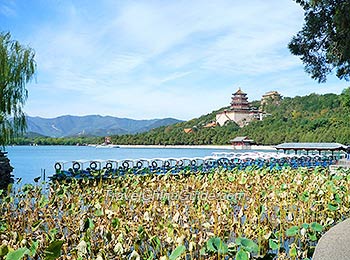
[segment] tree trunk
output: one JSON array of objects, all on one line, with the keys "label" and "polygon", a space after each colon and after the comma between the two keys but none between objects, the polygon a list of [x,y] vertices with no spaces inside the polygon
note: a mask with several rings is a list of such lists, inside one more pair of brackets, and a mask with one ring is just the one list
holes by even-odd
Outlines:
[{"label": "tree trunk", "polygon": [[7,152],[4,152],[0,151],[0,189],[6,190],[9,184],[14,182],[13,175],[11,174],[13,170],[13,168],[10,164],[10,160],[6,157]]}]

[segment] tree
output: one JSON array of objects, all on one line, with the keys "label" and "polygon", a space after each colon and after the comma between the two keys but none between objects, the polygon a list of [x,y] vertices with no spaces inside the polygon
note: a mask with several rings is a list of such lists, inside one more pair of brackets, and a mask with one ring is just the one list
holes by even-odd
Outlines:
[{"label": "tree", "polygon": [[342,92],[340,96],[341,103],[343,107],[348,108],[350,108],[350,87],[346,88],[342,91]]},{"label": "tree", "polygon": [[304,15],[305,23],[302,29],[292,39],[288,46],[293,55],[301,56],[301,59],[305,66],[305,71],[314,79],[321,83],[326,81],[327,75],[335,69],[337,77],[341,79],[350,80],[350,0],[294,0],[301,5],[305,12]]},{"label": "tree", "polygon": [[[25,119],[25,115],[23,111],[23,107],[27,99],[28,92],[25,86],[31,80],[34,75],[36,70],[35,53],[33,49],[22,45],[17,41],[11,39],[11,35],[8,33],[0,33],[0,145],[4,146],[10,142],[18,134],[24,132],[26,126]],[[11,180],[9,172],[10,167],[6,167],[9,165],[3,165],[5,162],[9,164],[9,160],[1,161],[0,171],[0,177],[3,181],[1,185],[6,184],[6,179],[9,183]],[[1,152],[0,157],[6,156]]]}]

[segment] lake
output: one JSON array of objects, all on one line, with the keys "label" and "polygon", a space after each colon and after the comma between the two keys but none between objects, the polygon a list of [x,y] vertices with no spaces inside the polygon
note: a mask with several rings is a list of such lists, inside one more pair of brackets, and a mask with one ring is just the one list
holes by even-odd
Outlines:
[{"label": "lake", "polygon": [[124,159],[153,158],[164,158],[171,157],[175,158],[180,157],[200,157],[209,156],[214,152],[228,152],[233,150],[223,149],[199,148],[115,148],[98,148],[86,146],[15,146],[11,147],[6,147],[11,164],[14,168],[14,173],[15,178],[22,178],[24,183],[33,183],[33,179],[40,176],[45,171],[47,176],[52,176],[55,172],[54,167],[55,161],[91,160],[100,159],[105,160],[109,159],[120,160]]}]

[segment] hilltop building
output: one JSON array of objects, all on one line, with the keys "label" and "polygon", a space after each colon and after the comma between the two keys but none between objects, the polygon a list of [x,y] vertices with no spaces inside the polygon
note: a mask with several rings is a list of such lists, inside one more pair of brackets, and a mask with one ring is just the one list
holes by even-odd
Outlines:
[{"label": "hilltop building", "polygon": [[240,111],[249,111],[250,109],[250,103],[249,105],[247,94],[245,93],[239,88],[237,92],[236,90],[236,93],[232,94],[231,101],[231,110]]},{"label": "hilltop building", "polygon": [[239,88],[236,92],[232,94],[230,106],[230,109],[224,111],[216,115],[216,121],[218,125],[222,126],[228,121],[233,121],[237,123],[241,127],[242,127],[248,124],[253,120],[262,120],[265,114],[265,113],[255,108],[252,108],[248,100],[247,94],[245,93]]},{"label": "hilltop building", "polygon": [[268,104],[273,104],[277,105],[280,104],[281,100],[282,100],[282,96],[276,91],[270,91],[266,93],[262,96],[261,102],[261,106],[264,107],[264,105]]},{"label": "hilltop building", "polygon": [[241,127],[245,126],[254,120],[261,120],[268,115],[263,109],[266,104],[272,104],[277,105],[281,103],[282,97],[277,91],[270,91],[264,94],[261,99],[261,105],[260,109],[252,107],[248,100],[247,94],[245,93],[239,88],[236,92],[232,94],[230,108],[225,110],[221,112],[216,115],[216,123],[222,127],[226,122],[230,121],[234,121],[236,123]]}]

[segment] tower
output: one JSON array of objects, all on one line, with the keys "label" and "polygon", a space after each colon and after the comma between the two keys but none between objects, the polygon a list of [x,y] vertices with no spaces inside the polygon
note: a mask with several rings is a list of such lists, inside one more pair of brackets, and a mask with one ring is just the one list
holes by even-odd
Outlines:
[{"label": "tower", "polygon": [[248,100],[247,94],[245,93],[239,88],[233,95],[232,93],[231,102],[231,110],[236,111],[248,111],[250,110],[250,106]]}]

